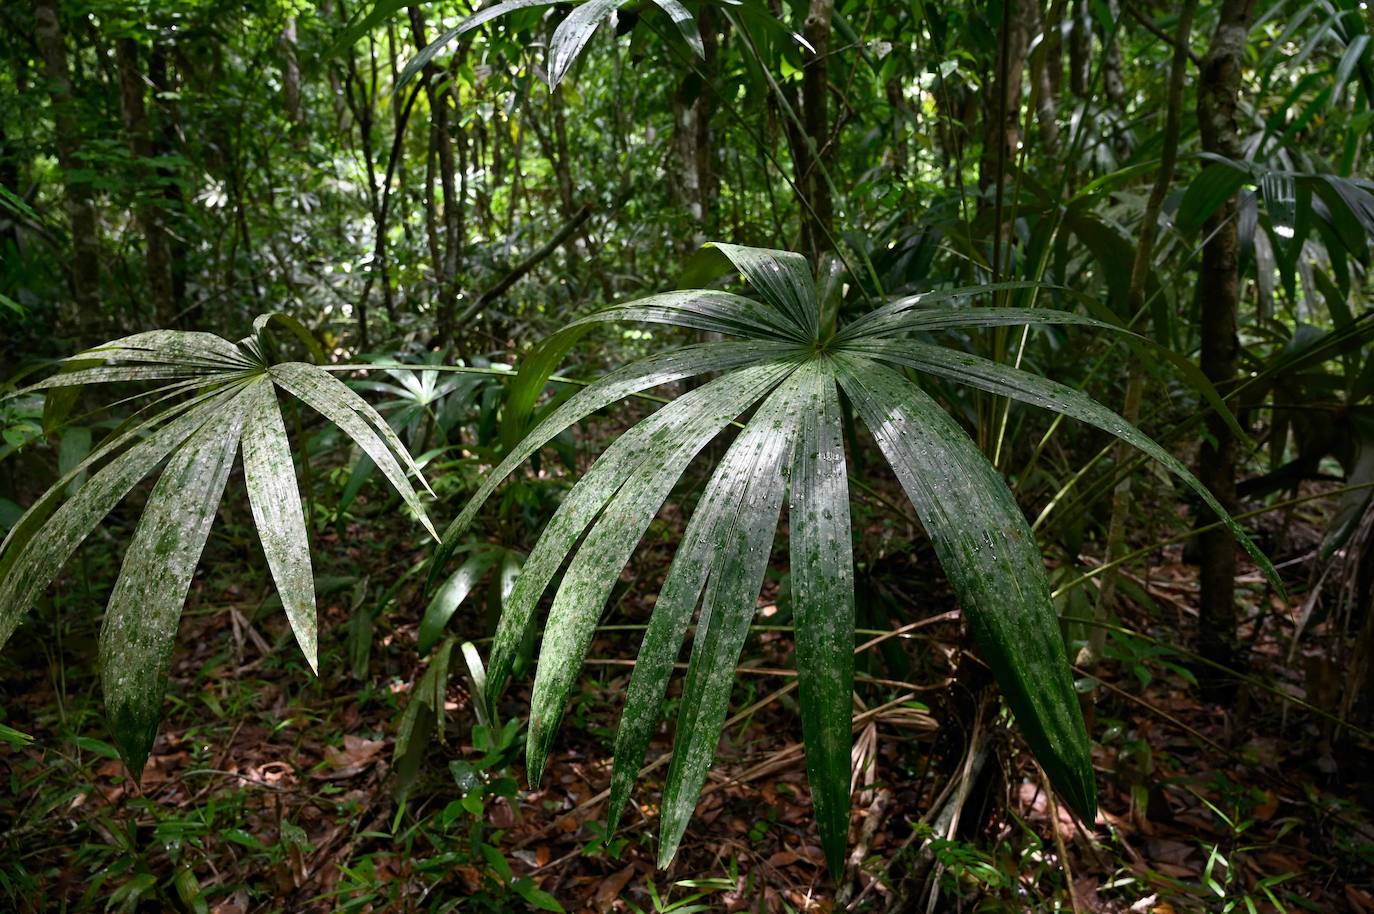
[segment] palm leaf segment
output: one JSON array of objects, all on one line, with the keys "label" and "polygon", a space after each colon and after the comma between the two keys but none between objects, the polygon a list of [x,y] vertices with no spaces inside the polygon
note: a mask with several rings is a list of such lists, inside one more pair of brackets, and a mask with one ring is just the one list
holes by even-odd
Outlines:
[{"label": "palm leaf segment", "polygon": [[591,323],[635,319],[733,335],[741,341],[684,347],[624,366],[560,404],[516,445],[449,527],[433,567],[436,574],[481,506],[504,478],[553,437],[583,417],[635,392],[696,375],[724,373],[673,401],[616,439],[571,491],[531,551],[495,635],[488,682],[494,693],[504,685],[541,596],[574,548],[545,625],[532,699],[527,754],[530,781],[538,784],[561,716],[611,589],[645,530],[694,456],[736,417],[755,410],[714,471],[685,530],[649,623],[630,682],[616,742],[609,819],[615,826],[644,757],[673,667],[694,611],[697,622],[662,807],[660,865],[671,860],[682,838],[720,737],[737,663],[755,608],[784,499],[788,503],[799,689],[808,772],[826,857],[835,872],[843,860],[849,811],[854,615],[852,552],[840,398],[842,391],[892,467],[935,546],[972,629],[1030,746],[1062,797],[1081,815],[1092,816],[1096,802],[1089,747],[1039,550],[1003,479],[953,420],[896,366],[936,375],[1077,417],[1129,442],[1169,468],[1219,513],[1266,570],[1269,564],[1193,475],[1171,455],[1112,412],[1075,389],[983,359],[905,338],[910,331],[1047,322],[1111,326],[1057,310],[938,308],[939,302],[983,290],[965,289],[891,302],[823,340],[815,285],[807,262],[797,254],[717,244],[762,300],[709,290],[673,292],[606,309],[569,325],[532,354],[507,403],[530,406],[561,354]]},{"label": "palm leaf segment", "polygon": [[[138,777],[155,738],[179,616],[239,447],[250,504],[268,564],[297,640],[312,669],[317,669],[317,627],[314,588],[305,519],[276,390],[294,395],[340,428],[373,460],[432,535],[436,535],[409,477],[426,486],[420,471],[389,425],[364,401],[324,369],[301,361],[269,364],[264,332],[273,321],[309,340],[303,327],[277,314],[257,319],[254,335],[236,344],[207,333],[158,331],[123,338],[69,359],[60,373],[21,392],[112,382],[158,380],[166,383],[152,391],[162,410],[109,436],[86,460],[53,485],[19,520],[0,546],[0,648],[4,645],[30,607],[77,548],[139,481],[165,463],[128,547],[104,617],[99,646],[103,690],[112,730],[130,772]],[[63,500],[72,483],[88,473],[85,483]]]}]

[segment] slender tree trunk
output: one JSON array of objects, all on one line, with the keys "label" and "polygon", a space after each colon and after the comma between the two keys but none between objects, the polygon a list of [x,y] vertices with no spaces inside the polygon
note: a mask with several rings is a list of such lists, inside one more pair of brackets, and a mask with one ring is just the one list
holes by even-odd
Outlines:
[{"label": "slender tree trunk", "polygon": [[834,0],[811,0],[804,26],[804,36],[815,51],[806,58],[802,79],[801,114],[805,136],[802,141],[806,151],[805,168],[800,171],[798,182],[810,207],[804,209],[802,221],[802,248],[818,263],[822,254],[832,249],[834,205],[827,176],[832,155],[828,105],[829,83],[828,74]]},{"label": "slender tree trunk", "polygon": [[904,185],[909,168],[910,148],[908,133],[908,126],[910,119],[909,108],[903,95],[902,83],[898,78],[888,79],[885,85],[885,95],[891,115],[891,165],[895,179]]},{"label": "slender tree trunk", "polygon": [[[439,69],[431,63],[426,66],[422,74],[433,127],[432,139],[439,167],[439,178],[443,199],[443,239],[441,268],[436,278],[438,287],[435,345],[442,347],[452,341],[459,282],[459,270],[464,239],[464,212],[465,200],[458,187],[458,167],[449,123],[449,93],[446,87],[437,85]],[[418,51],[427,45],[425,17],[418,7],[410,6],[407,10],[412,30],[412,38]]]},{"label": "slender tree trunk", "polygon": [[[1187,70],[1189,41],[1197,0],[1185,0],[1180,12],[1170,74],[1160,166],[1143,215],[1131,275],[1126,312],[1129,316],[1146,315],[1146,282],[1152,263],[1158,223],[1174,174],[1181,131],[1184,84]],[[1125,552],[1127,524],[1132,504],[1130,475],[1123,475],[1113,494],[1104,561],[1115,561]],[[1144,392],[1145,376],[1141,367],[1133,363],[1128,377],[1122,415],[1132,425],[1138,420]],[[1103,575],[1093,617],[1099,623],[1105,623],[1114,608],[1118,573],[1114,568]],[[1086,646],[1079,656],[1079,666],[1090,667],[1101,657],[1105,644],[1106,629],[1099,624],[1091,630]],[[1129,460],[1133,449],[1123,443],[1114,448],[1117,467]]]},{"label": "slender tree trunk", "polygon": [[[20,186],[18,148],[9,141],[2,122],[0,125],[0,185],[18,196],[23,196],[23,191]],[[19,218],[7,210],[0,210],[0,257],[17,255],[19,248]]]},{"label": "slender tree trunk", "polygon": [[1038,86],[1038,101],[1036,118],[1042,144],[1046,152],[1052,155],[1058,151],[1059,146],[1058,109],[1063,67],[1063,45],[1061,29],[1066,5],[1065,0],[1053,0],[1042,21],[1042,38],[1038,52],[1035,69]]},{"label": "slender tree trunk", "polygon": [[1070,39],[1070,90],[1077,98],[1087,98],[1091,77],[1092,51],[1093,39],[1087,0],[1072,0]]},{"label": "slender tree trunk", "polygon": [[[712,163],[714,148],[711,131],[711,122],[716,100],[711,86],[694,73],[687,73],[680,82],[673,96],[674,139],[681,179],[677,184],[679,196],[696,225],[693,237],[682,239],[692,250],[699,247],[714,235],[717,184]],[[699,23],[705,54],[702,70],[712,73],[716,56],[715,33],[709,13],[704,7]]]},{"label": "slender tree trunk", "polygon": [[[994,230],[990,260],[994,279],[1000,277],[1010,256],[1010,220],[1004,219],[1003,206],[1011,164],[1016,162],[1021,143],[1021,126],[1020,109],[1022,87],[1036,0],[1004,0],[1004,14],[998,30],[999,37],[996,70],[991,91],[983,94],[983,145],[979,165],[979,209],[995,209]],[[997,346],[1001,347],[1004,336],[999,336]],[[980,428],[992,427],[980,423]]]},{"label": "slender tree trunk", "polygon": [[999,29],[999,50],[992,90],[984,94],[984,139],[979,176],[980,189],[1000,188],[1007,176],[1007,164],[1014,161],[1020,144],[1020,100],[1030,36],[1030,22],[1033,15],[1033,0],[1005,0],[1009,7],[1005,21]]},{"label": "slender tree trunk", "polygon": [[78,309],[82,314],[94,314],[98,304],[100,275],[98,226],[91,185],[77,173],[85,166],[81,137],[80,120],[75,107],[64,36],[56,0],[34,0],[35,41],[44,66],[56,124],[55,142],[59,166],[62,170],[73,248],[71,276],[73,296]]},{"label": "slender tree trunk", "polygon": [[135,39],[126,36],[116,41],[116,57],[120,83],[122,114],[128,144],[133,157],[136,177],[135,191],[138,199],[136,211],[145,242],[145,270],[154,319],[159,326],[173,326],[179,319],[173,296],[171,263],[163,214],[151,187],[156,176],[154,169],[154,137],[147,113],[144,95],[145,80],[140,68],[140,47]]},{"label": "slender tree trunk", "polygon": [[1120,30],[1115,24],[1121,13],[1119,0],[1107,0],[1106,7],[1112,17],[1112,21],[1099,23],[1102,33],[1102,40],[1104,48],[1103,69],[1103,85],[1105,93],[1112,106],[1120,110],[1124,109],[1125,95]]},{"label": "slender tree trunk", "polygon": [[437,130],[431,121],[429,136],[424,184],[424,198],[426,239],[431,268],[436,288],[441,281],[443,268],[438,215],[438,205],[435,192],[437,149],[438,143]]},{"label": "slender tree trunk", "polygon": [[567,133],[567,127],[563,91],[561,84],[550,93],[550,104],[553,129],[554,149],[551,159],[555,172],[563,216],[567,219],[571,219],[576,210]]},{"label": "slender tree trunk", "polygon": [[377,63],[375,45],[370,45],[370,77],[366,85],[362,79],[351,51],[348,56],[348,76],[345,87],[347,100],[354,119],[358,126],[360,147],[366,169],[368,202],[373,218],[378,243],[374,248],[374,262],[359,302],[359,329],[360,339],[366,346],[367,332],[367,301],[374,279],[380,280],[384,305],[388,318],[394,321],[396,315],[384,243],[385,217],[382,199],[384,189],[379,184],[373,148],[374,104],[377,97]]},{"label": "slender tree trunk", "polygon": [[[1201,369],[1207,377],[1224,395],[1234,380],[1238,364],[1237,320],[1240,294],[1238,263],[1237,196],[1233,194],[1206,220],[1199,288],[1201,308]],[[1255,0],[1224,0],[1209,50],[1202,63],[1199,82],[1197,112],[1203,150],[1234,158],[1242,157],[1236,116],[1242,61]],[[1223,526],[1201,533],[1200,652],[1205,659],[1232,667],[1239,662],[1235,600],[1236,551],[1232,535]],[[1207,419],[1207,433],[1200,450],[1198,475],[1225,509],[1234,512],[1236,505],[1236,443],[1228,425],[1213,413]],[[1215,520],[1204,508],[1203,523]]]},{"label": "slender tree trunk", "polygon": [[289,17],[283,29],[280,40],[283,56],[282,88],[284,104],[288,119],[294,125],[298,126],[304,123],[301,101],[301,72],[297,50],[297,21],[295,17]]},{"label": "slender tree trunk", "polygon": [[[181,187],[171,166],[160,164],[156,168],[162,188],[162,222],[167,250],[171,308],[178,321],[187,321],[200,315],[187,312],[186,304],[187,245],[177,228],[177,221],[186,210]],[[168,68],[167,53],[156,43],[149,53],[148,75],[157,111],[157,123],[153,138],[153,153],[156,161],[172,154],[180,145],[180,120],[171,73]]]}]

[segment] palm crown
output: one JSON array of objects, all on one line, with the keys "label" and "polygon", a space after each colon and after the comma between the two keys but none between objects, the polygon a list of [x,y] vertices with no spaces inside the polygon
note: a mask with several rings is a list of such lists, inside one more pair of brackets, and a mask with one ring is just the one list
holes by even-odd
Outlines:
[{"label": "palm crown", "polygon": [[559,405],[511,450],[447,530],[434,571],[501,481],[559,432],[605,405],[656,386],[713,372],[720,375],[670,402],[611,443],[570,492],[532,550],[502,615],[492,649],[487,688],[502,689],[541,596],[572,551],[545,624],[533,692],[527,751],[529,779],[538,784],[570,691],[612,587],[652,519],[696,453],[738,417],[753,411],[713,472],[668,571],[634,666],[616,741],[609,820],[616,824],[646,751],[672,670],[694,612],[700,606],[677,723],[677,737],[662,803],[660,864],[673,858],[695,805],[723,727],[734,670],[752,619],[783,502],[787,500],[798,678],[807,766],[821,836],[832,870],[842,862],[848,821],[854,617],[853,566],[841,397],[846,397],[894,471],[928,533],[976,638],[1031,748],[1061,795],[1077,813],[1091,816],[1097,803],[1086,734],[1039,551],[1029,526],[996,469],[931,397],[896,369],[909,368],[1064,413],[1099,427],[1144,451],[1176,474],[1225,520],[1268,571],[1268,564],[1200,482],[1174,457],[1111,411],[1077,390],[988,360],[909,338],[910,332],[1048,322],[1111,326],[1071,313],[1038,309],[934,307],[987,287],[907,297],[875,309],[836,332],[825,332],[816,287],[806,259],[794,253],[716,244],[761,300],[715,290],[673,292],[611,307],[574,322],[542,344],[527,360],[508,404],[508,419],[529,411],[560,356],[593,323],[629,320],[682,326],[738,338],[660,353],[619,368]]},{"label": "palm crown", "polygon": [[92,454],[58,481],[21,517],[0,545],[0,647],[6,642],[36,598],[86,538],[142,478],[166,464],[152,490],[125,556],[102,623],[99,650],[103,690],[112,731],[130,772],[138,778],[155,739],[180,614],[240,446],[247,493],[264,552],[293,632],[313,671],[317,666],[317,620],[307,529],[291,451],[277,397],[278,389],[302,401],[341,429],[372,460],[428,530],[434,532],[410,477],[424,483],[418,467],[386,420],[325,368],[304,362],[271,362],[267,328],[275,323],[288,329],[321,361],[318,345],[300,324],[282,315],[264,315],[256,320],[253,334],[236,344],[206,332],[154,331],[122,338],[68,359],[62,371],[26,391],[128,381],[163,381],[152,404],[171,404],[107,437]]}]

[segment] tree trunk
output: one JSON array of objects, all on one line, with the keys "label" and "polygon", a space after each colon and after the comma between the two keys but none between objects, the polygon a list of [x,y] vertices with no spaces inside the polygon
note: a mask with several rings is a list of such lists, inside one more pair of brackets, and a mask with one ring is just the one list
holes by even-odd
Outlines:
[{"label": "tree trunk", "polygon": [[[680,82],[673,96],[674,140],[682,180],[676,185],[683,204],[697,226],[691,239],[683,239],[689,249],[696,249],[714,236],[717,189],[712,160],[714,151],[711,130],[711,119],[715,104],[712,86],[694,73],[688,73]],[[705,55],[701,68],[706,72],[713,71],[716,55],[715,32],[708,12],[704,8],[699,23]]]},{"label": "tree trunk", "polygon": [[1052,155],[1059,149],[1058,109],[1063,67],[1063,45],[1061,29],[1066,5],[1065,0],[1053,0],[1046,13],[1042,23],[1042,39],[1038,52],[1038,61],[1035,68],[1038,82],[1038,103],[1036,116],[1042,144],[1046,152]]},{"label": "tree trunk", "polygon": [[[186,301],[187,245],[176,225],[185,212],[185,203],[174,167],[159,164],[157,171],[162,188],[162,222],[167,249],[171,309],[180,321],[192,326],[199,320],[199,308],[187,310]],[[168,67],[167,55],[162,47],[155,44],[149,55],[148,74],[157,110],[157,123],[153,138],[153,153],[156,160],[172,154],[180,146],[180,116],[176,100],[172,74]]]},{"label": "tree trunk", "polygon": [[[18,149],[8,138],[2,122],[0,124],[0,185],[19,196],[23,196],[19,174]],[[6,209],[0,211],[0,257],[17,257],[19,253],[19,221],[16,215]]]},{"label": "tree trunk", "polygon": [[[458,168],[449,123],[448,89],[443,86],[436,87],[439,69],[430,62],[422,73],[433,126],[432,138],[439,167],[439,178],[443,199],[443,240],[440,270],[436,277],[438,310],[434,343],[441,347],[451,342],[454,330],[453,323],[459,289],[458,275],[464,238],[464,197],[458,188]],[[424,15],[418,7],[410,6],[407,10],[412,30],[412,38],[418,51],[428,45]]]},{"label": "tree trunk", "polygon": [[1112,17],[1112,21],[1099,23],[1102,33],[1103,51],[1103,87],[1106,95],[1112,106],[1120,111],[1124,111],[1125,95],[1120,29],[1115,25],[1121,14],[1119,0],[1107,0],[1106,7]]},{"label": "tree trunk", "polygon": [[1020,146],[1020,102],[1032,22],[1037,13],[1034,0],[1005,0],[1003,18],[998,28],[999,37],[996,70],[992,90],[983,94],[983,145],[979,165],[979,208],[995,208],[994,230],[990,260],[994,280],[1002,275],[1010,253],[1010,222],[1003,218],[1003,204],[1010,164],[1015,162]]},{"label": "tree trunk", "polygon": [[802,247],[817,264],[822,254],[833,249],[833,201],[830,191],[828,162],[833,159],[828,112],[828,71],[834,0],[811,0],[804,26],[804,36],[815,51],[806,58],[802,79],[802,119],[805,136],[802,141],[805,148],[805,167],[798,170],[798,182],[807,204],[802,215]]},{"label": "tree trunk", "polygon": [[1070,91],[1079,98],[1085,98],[1088,94],[1091,77],[1092,49],[1093,39],[1087,0],[1072,0],[1072,19],[1070,33]]},{"label": "tree trunk", "polygon": [[[1189,38],[1197,0],[1185,0],[1180,13],[1171,67],[1160,166],[1143,215],[1132,269],[1125,313],[1131,317],[1148,314],[1145,308],[1147,278],[1152,265],[1157,226],[1174,174],[1181,131],[1183,93],[1188,61]],[[1090,669],[1102,655],[1107,631],[1103,626],[1113,610],[1119,569],[1111,569],[1102,578],[1093,617],[1098,624],[1089,633],[1088,642],[1078,659],[1079,665]],[[1131,513],[1131,475],[1122,475],[1113,493],[1104,560],[1112,563],[1125,553],[1126,529]],[[1133,426],[1138,420],[1144,393],[1145,378],[1143,367],[1133,361],[1128,377],[1122,417]],[[1133,454],[1130,446],[1119,442],[1114,449],[1115,465],[1123,467]]]},{"label": "tree trunk", "polygon": [[[301,126],[304,122],[301,104],[301,73],[297,51],[297,22],[295,17],[289,17],[283,29],[280,40],[284,58],[282,78],[283,100],[288,119],[294,126]],[[298,135],[296,139],[299,144],[304,138]]]},{"label": "tree trunk", "polygon": [[[1227,198],[1206,221],[1199,287],[1201,310],[1201,370],[1223,395],[1234,381],[1238,363],[1237,321],[1240,287],[1238,264],[1237,195]],[[1224,0],[1211,44],[1200,68],[1197,113],[1203,151],[1234,158],[1242,157],[1236,117],[1242,60],[1255,0]],[[1232,534],[1221,526],[1201,534],[1200,652],[1206,660],[1233,667],[1239,662],[1235,600],[1236,553]],[[1225,509],[1233,513],[1236,506],[1236,443],[1228,425],[1216,414],[1207,416],[1207,433],[1200,450],[1198,475]],[[1204,508],[1203,524],[1216,519]],[[1213,674],[1211,692],[1216,693],[1220,685]]]},{"label": "tree trunk", "polygon": [[62,171],[73,246],[71,277],[73,296],[78,309],[82,314],[94,314],[98,303],[100,276],[98,226],[90,182],[77,174],[85,166],[81,138],[80,119],[75,108],[64,37],[56,0],[34,0],[35,39],[49,85],[56,126],[55,142],[58,161]]},{"label": "tree trunk", "polygon": [[174,326],[179,319],[173,298],[171,265],[163,214],[153,192],[156,175],[153,164],[155,156],[153,132],[148,118],[144,95],[145,80],[140,68],[140,50],[136,39],[127,37],[116,40],[116,58],[119,77],[123,122],[134,168],[137,217],[145,240],[145,270],[154,322],[160,327]]},{"label": "tree trunk", "polygon": [[1005,0],[1008,6],[1005,19],[999,28],[999,47],[996,72],[992,90],[984,93],[984,141],[980,163],[979,184],[981,189],[996,188],[1005,182],[1007,163],[1014,161],[1020,144],[1020,100],[1030,36],[1029,24],[1034,13],[1032,0]]}]

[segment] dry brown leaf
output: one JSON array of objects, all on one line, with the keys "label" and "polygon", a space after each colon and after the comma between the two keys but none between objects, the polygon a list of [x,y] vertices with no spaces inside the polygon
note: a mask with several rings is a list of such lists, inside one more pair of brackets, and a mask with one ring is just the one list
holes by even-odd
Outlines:
[{"label": "dry brown leaf", "polygon": [[600,914],[607,914],[619,897],[625,886],[635,873],[635,866],[631,864],[603,879],[597,889],[592,902]]},{"label": "dry brown leaf", "polygon": [[325,760],[333,771],[318,773],[316,777],[324,779],[345,779],[361,773],[376,763],[385,744],[383,740],[371,740],[347,734],[344,738],[344,746],[342,750],[332,747],[325,747]]}]

